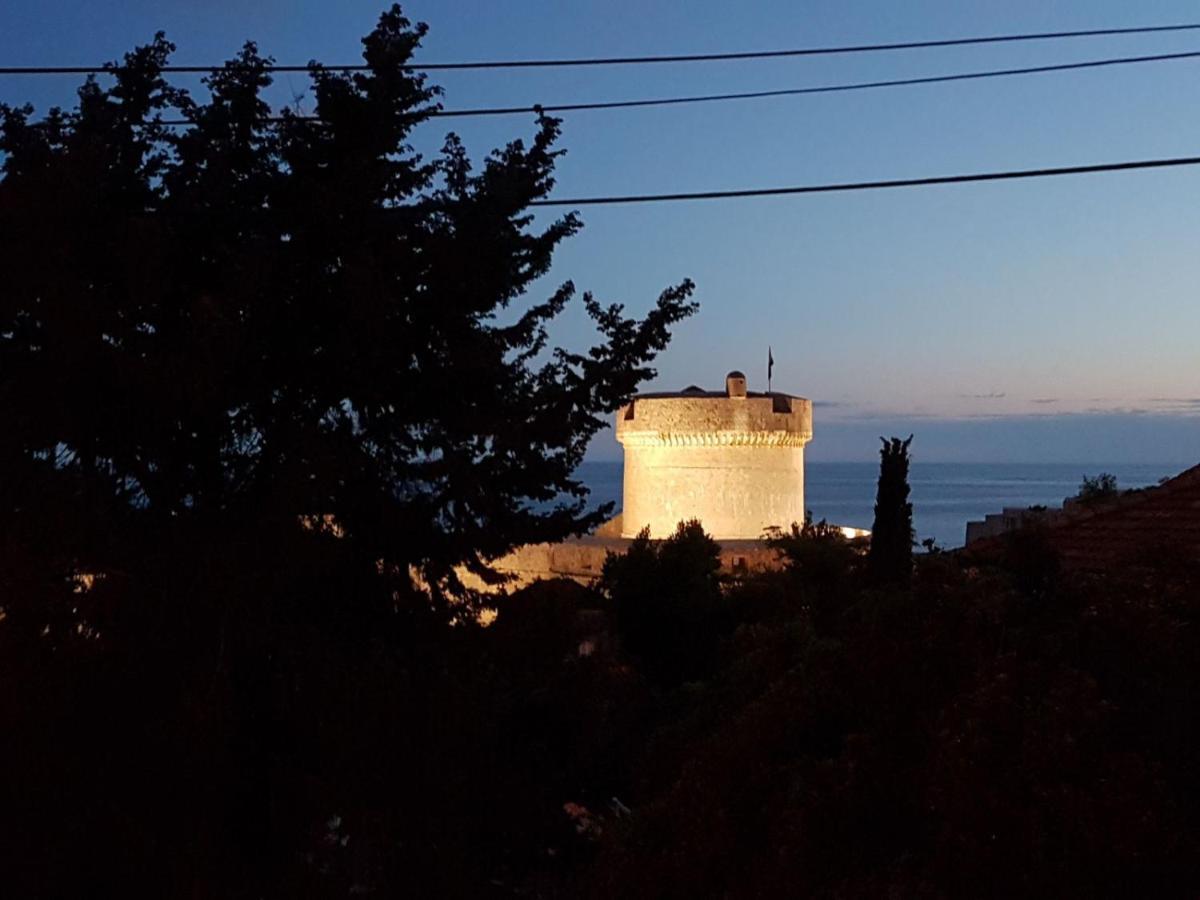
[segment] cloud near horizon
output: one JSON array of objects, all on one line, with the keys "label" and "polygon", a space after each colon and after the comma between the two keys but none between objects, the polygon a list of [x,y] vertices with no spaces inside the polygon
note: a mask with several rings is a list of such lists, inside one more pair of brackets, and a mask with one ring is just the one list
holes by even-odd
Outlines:
[{"label": "cloud near horizon", "polygon": [[[877,459],[879,435],[914,435],[913,457],[927,462],[1074,463],[1093,466],[1120,463],[1162,464],[1166,476],[1200,462],[1200,404],[1190,413],[1154,411],[1081,411],[949,416],[925,412],[870,410],[843,417],[814,417],[814,438],[806,449],[806,458],[813,461],[865,461]],[[620,460],[622,451],[608,428],[595,437],[586,458],[590,460]]]},{"label": "cloud near horizon", "polygon": [[1145,410],[1138,412],[1084,412],[984,415],[949,417],[901,415],[814,422],[814,441],[807,447],[808,460],[851,460],[875,458],[879,433],[914,434],[913,458],[942,462],[1117,463],[1145,463],[1164,464],[1164,475],[1200,463],[1200,415]]},{"label": "cloud near horizon", "polygon": [[[941,403],[933,402],[910,407],[881,405],[874,406],[844,401],[834,402],[814,401],[813,408],[834,410],[824,419],[829,422],[864,422],[897,419],[928,421],[967,421],[985,419],[1015,419],[1072,416],[1104,416],[1108,415],[1137,416],[1156,415],[1189,418],[1200,416],[1200,397],[1090,398],[1083,400],[1058,397],[1023,398],[1011,396],[1004,392],[981,394],[957,394]],[[961,400],[974,401],[963,404]]]}]

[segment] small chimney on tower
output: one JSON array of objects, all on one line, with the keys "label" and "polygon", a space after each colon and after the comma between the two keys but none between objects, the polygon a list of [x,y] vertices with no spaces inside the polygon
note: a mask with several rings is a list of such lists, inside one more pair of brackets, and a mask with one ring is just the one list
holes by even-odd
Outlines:
[{"label": "small chimney on tower", "polygon": [[744,374],[739,371],[735,370],[728,373],[726,377],[726,392],[728,397],[733,398],[745,398],[747,394],[746,379]]}]

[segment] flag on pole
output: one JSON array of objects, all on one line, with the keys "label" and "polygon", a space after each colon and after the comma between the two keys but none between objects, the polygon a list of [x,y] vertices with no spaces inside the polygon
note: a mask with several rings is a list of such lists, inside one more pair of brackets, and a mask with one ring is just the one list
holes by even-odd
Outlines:
[{"label": "flag on pole", "polygon": [[771,382],[774,360],[770,345],[769,344],[768,351],[768,392],[771,392]]}]

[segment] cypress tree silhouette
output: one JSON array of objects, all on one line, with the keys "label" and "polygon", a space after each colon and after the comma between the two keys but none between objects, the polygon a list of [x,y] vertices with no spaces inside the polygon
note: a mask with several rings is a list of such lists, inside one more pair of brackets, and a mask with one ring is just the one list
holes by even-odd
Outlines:
[{"label": "cypress tree silhouette", "polygon": [[911,577],[913,536],[912,519],[912,505],[908,500],[910,489],[908,482],[909,459],[908,451],[913,435],[905,440],[893,437],[890,441],[881,437],[881,463],[868,563],[868,570],[874,582],[900,585],[907,584]]}]

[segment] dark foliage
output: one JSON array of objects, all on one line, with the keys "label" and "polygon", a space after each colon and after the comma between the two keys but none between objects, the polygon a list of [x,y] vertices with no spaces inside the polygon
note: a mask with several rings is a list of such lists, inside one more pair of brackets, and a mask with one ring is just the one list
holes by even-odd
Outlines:
[{"label": "dark foliage", "polygon": [[911,575],[913,538],[912,505],[909,501],[910,488],[908,482],[909,459],[908,452],[912,439],[912,435],[906,440],[880,438],[883,445],[880,452],[881,464],[868,561],[869,574],[877,583],[903,585],[907,583]]},{"label": "dark foliage", "polygon": [[[470,895],[536,869],[574,833],[562,802],[588,802],[583,784],[607,785],[606,734],[624,735],[621,679],[533,621],[483,632],[460,599],[459,566],[487,577],[484,561],[522,542],[557,539],[597,524],[609,511],[587,510],[574,471],[591,436],[646,377],[673,324],[692,312],[689,281],[667,290],[642,320],[582,295],[598,339],[584,352],[549,347],[548,327],[576,295],[569,281],[539,300],[527,297],[559,243],[581,227],[575,215],[535,223],[528,205],[552,190],[559,122],[540,116],[530,141],[515,140],[473,169],[455,135],[435,159],[421,159],[408,143],[435,107],[438,91],[406,68],[426,31],[391,8],[363,43],[368,70],[349,75],[311,66],[316,119],[272,118],[263,97],[269,60],[251,43],[208,79],[203,101],[169,85],[160,72],[173,47],[161,36],[80,89],[78,107],[35,120],[31,108],[0,107],[0,418],[0,748],[0,843],[7,896],[222,896]],[[549,623],[573,609],[533,599]]]},{"label": "dark foliage", "polygon": [[730,604],[723,594],[720,577],[719,547],[696,520],[679,524],[675,533],[663,541],[651,541],[648,529],[642,532],[623,555],[610,554],[605,562],[600,588],[610,600],[615,630],[623,649],[654,682],[671,685],[707,675],[715,665],[721,637],[732,629],[734,621]]},{"label": "dark foliage", "polygon": [[786,563],[788,571],[793,578],[815,589],[834,589],[853,574],[859,555],[859,546],[845,538],[840,528],[829,524],[824,520],[814,523],[810,514],[802,526],[794,523],[788,531],[776,530],[769,533],[766,542]]},{"label": "dark foliage", "polygon": [[1084,476],[1077,496],[1080,501],[1088,505],[1104,502],[1116,498],[1119,492],[1116,477],[1110,473],[1101,473],[1094,477]]},{"label": "dark foliage", "polygon": [[[513,141],[473,171],[460,140],[451,133],[439,158],[424,161],[407,142],[434,109],[438,90],[405,68],[425,32],[392,8],[363,42],[368,71],[347,75],[311,66],[316,121],[285,113],[278,123],[259,94],[271,79],[253,43],[207,79],[207,103],[168,85],[159,72],[174,47],[161,36],[110,69],[112,88],[89,79],[76,109],[33,122],[29,108],[0,107],[0,230],[5,289],[0,298],[0,401],[4,414],[4,514],[19,531],[30,517],[72,517],[81,504],[95,517],[77,522],[70,553],[92,569],[114,566],[130,533],[253,520],[294,523],[299,516],[329,516],[363,553],[406,576],[417,565],[434,586],[455,587],[454,567],[498,555],[518,543],[557,539],[603,522],[610,510],[585,511],[583,488],[572,475],[590,438],[645,378],[673,323],[692,312],[689,282],[668,290],[641,322],[583,295],[602,340],[587,352],[547,351],[547,326],[576,294],[569,281],[522,311],[499,318],[548,270],[555,247],[581,227],[572,213],[536,229],[527,205],[552,190],[559,122],[542,116],[531,142]],[[179,131],[160,124],[164,115],[182,115],[191,125]]]},{"label": "dark foliage", "polygon": [[1009,532],[1003,536],[1003,560],[1006,567],[1013,575],[1014,585],[1021,591],[1031,597],[1042,597],[1052,593],[1060,571],[1061,562],[1058,554],[1049,537],[1048,530],[1044,524],[1035,520],[1025,523],[1022,527]]},{"label": "dark foliage", "polygon": [[[1041,897],[1193,896],[1200,882],[1200,778],[1191,753],[1200,725],[1193,697],[1198,688],[1196,571],[1173,568],[1128,579],[1066,576],[1033,579],[1015,566],[1045,564],[1029,552],[994,570],[965,569],[951,553],[919,558],[910,589],[857,586],[854,559],[832,584],[838,604],[798,602],[814,585],[798,572],[764,576],[736,585],[730,599],[752,604],[715,675],[665,711],[635,770],[642,774],[627,799],[633,815],[610,822],[595,861],[574,884],[595,897]],[[828,558],[825,548],[793,549],[795,559]]]}]

